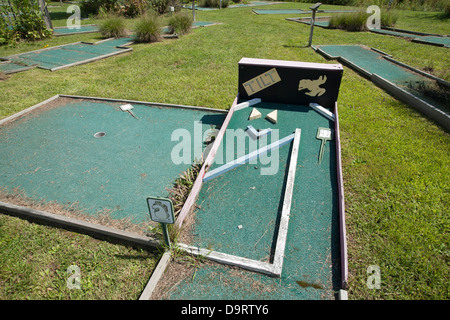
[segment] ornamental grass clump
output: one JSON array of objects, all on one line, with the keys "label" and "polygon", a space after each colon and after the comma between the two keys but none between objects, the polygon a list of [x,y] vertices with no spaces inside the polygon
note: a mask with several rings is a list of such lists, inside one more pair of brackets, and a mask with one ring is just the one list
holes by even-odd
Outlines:
[{"label": "ornamental grass clump", "polygon": [[363,12],[353,12],[355,13],[337,15],[332,17],[329,22],[329,27],[332,28],[341,29],[349,31],[363,31],[367,29],[366,22],[370,14]]},{"label": "ornamental grass clump", "polygon": [[117,38],[124,37],[126,34],[126,27],[124,18],[115,15],[111,15],[101,22],[99,26],[99,29],[102,35],[109,38],[112,37]]},{"label": "ornamental grass clump", "polygon": [[229,3],[229,1],[227,0],[222,0],[220,4],[220,0],[201,0],[198,2],[198,6],[201,7],[219,8],[220,6],[223,8],[224,8],[228,7]]},{"label": "ornamental grass clump", "polygon": [[161,38],[161,29],[159,19],[157,15],[152,13],[147,13],[142,16],[138,21],[135,26],[135,40],[138,42],[142,42],[146,43],[159,41]]},{"label": "ornamental grass clump", "polygon": [[170,18],[168,23],[169,29],[169,33],[175,33],[180,35],[185,34],[189,32],[192,26],[192,18],[190,15],[183,13],[177,13]]}]

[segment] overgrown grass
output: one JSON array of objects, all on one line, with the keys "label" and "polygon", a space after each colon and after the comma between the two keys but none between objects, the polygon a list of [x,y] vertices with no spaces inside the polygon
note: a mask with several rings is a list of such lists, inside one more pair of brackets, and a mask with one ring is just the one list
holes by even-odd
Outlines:
[{"label": "overgrown grass", "polygon": [[135,39],[139,42],[147,43],[152,42],[161,41],[161,30],[160,23],[159,19],[157,15],[151,13],[147,13],[139,18],[136,24],[135,29]]},{"label": "overgrown grass", "polygon": [[228,7],[229,3],[229,1],[227,0],[222,0],[222,2],[219,1],[221,0],[199,0],[198,2],[198,6],[200,7],[204,7],[219,8],[220,6],[223,8],[224,8]]},{"label": "overgrown grass", "polygon": [[[0,300],[44,299],[59,300],[99,300],[134,300],[138,299],[146,285],[160,256],[160,252],[150,252],[140,249],[135,249],[98,240],[72,232],[28,222],[21,219],[0,214]],[[79,289],[74,288],[76,276],[79,278]],[[70,266],[75,266],[79,268],[79,275],[74,273],[75,268]]]},{"label": "overgrown grass", "polygon": [[[413,109],[398,101],[352,70],[345,67],[338,100],[340,124],[349,256],[349,299],[448,299],[449,220],[448,216],[450,181],[450,136],[444,130]],[[59,93],[211,107],[226,109],[230,106],[237,93],[238,62],[243,57],[330,63],[307,46],[310,26],[284,20],[276,15],[254,15],[248,7],[195,13],[197,20],[223,23],[212,27],[196,29],[187,35],[176,40],[167,40],[151,44],[135,44],[131,53],[55,72],[36,69],[12,75],[5,81],[0,81],[0,117],[6,117]],[[395,59],[417,68],[446,76],[450,62],[448,49],[411,42],[405,39],[366,32],[351,33],[341,30],[314,28],[313,44],[363,44],[392,54]],[[439,12],[394,11],[399,15],[396,27],[410,30],[444,34],[448,33],[448,23]],[[0,48],[0,56],[82,40],[91,41],[100,39],[99,33],[55,38],[37,43],[24,43],[15,48]],[[40,241],[44,251],[49,251],[58,243],[50,234],[45,242],[39,236],[41,230],[28,229],[27,242],[10,250],[21,257],[31,255]],[[381,274],[381,289],[369,289],[366,284],[369,265],[379,265]],[[12,239],[25,222],[19,220],[14,228],[10,226],[10,217],[4,217],[1,235],[2,239]],[[28,295],[38,296],[46,291],[27,284],[20,287],[29,291],[15,294],[18,299]],[[107,256],[98,256],[96,273],[110,265]],[[308,8],[310,4],[285,3],[272,8]],[[14,270],[25,275],[34,271],[12,265],[8,275]],[[84,252],[77,261],[90,261],[92,253]],[[344,9],[340,6],[322,5],[321,9]],[[8,261],[4,252],[0,251],[0,261]],[[55,262],[61,266],[59,270],[66,269],[65,263]]]},{"label": "overgrown grass", "polygon": [[340,29],[348,31],[363,31],[367,29],[366,24],[367,19],[370,15],[362,11],[360,12],[336,15],[331,18],[329,22],[329,27],[332,28]]},{"label": "overgrown grass", "polygon": [[122,37],[126,35],[126,26],[124,18],[117,15],[111,15],[106,18],[106,19],[101,22],[100,21],[99,28],[100,32],[103,36],[108,38],[113,37],[118,38]]},{"label": "overgrown grass", "polygon": [[177,13],[169,18],[168,24],[170,32],[171,33],[176,33],[180,35],[188,33],[191,29],[193,20],[192,16],[185,13]]},{"label": "overgrown grass", "polygon": [[[366,12],[362,10],[354,13],[348,13],[336,15],[332,16],[329,23],[330,28],[334,28],[349,31],[367,31],[367,20],[371,14],[366,13]],[[395,25],[398,19],[398,15],[393,11],[389,10],[390,11],[381,11],[380,16],[380,26],[383,28],[396,26]]]}]

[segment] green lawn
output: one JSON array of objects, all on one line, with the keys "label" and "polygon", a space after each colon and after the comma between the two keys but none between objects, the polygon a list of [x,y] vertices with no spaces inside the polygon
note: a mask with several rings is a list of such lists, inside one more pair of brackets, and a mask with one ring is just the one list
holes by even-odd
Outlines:
[{"label": "green lawn", "polygon": [[[449,299],[449,237],[450,139],[449,134],[411,108],[395,99],[345,66],[338,100],[341,135],[349,259],[349,299]],[[195,13],[198,21],[222,22],[220,25],[196,29],[176,40],[166,40],[153,44],[135,44],[132,52],[92,63],[54,72],[36,69],[12,75],[5,81],[0,81],[0,119],[17,112],[57,94],[67,94],[150,101],[228,109],[237,93],[238,61],[243,57],[330,63],[307,46],[310,26],[285,20],[289,15],[255,15],[247,7]],[[81,240],[73,240],[78,235],[34,225],[5,216],[0,216],[0,245],[8,250],[0,250],[0,299],[33,297],[52,298],[69,298],[72,292],[67,295],[57,292],[67,263],[72,263],[68,257],[51,256],[36,270],[25,263],[42,252],[53,252],[59,242],[75,246]],[[420,69],[427,69],[449,81],[450,49],[414,43],[399,38],[366,32],[356,33],[315,28],[313,44],[364,44],[392,54],[395,59]],[[93,273],[98,275],[105,270],[113,278],[121,263],[131,263],[138,271],[127,279],[135,282],[136,292],[120,298],[135,299],[143,280],[147,281],[153,259],[150,254],[122,247],[117,247],[101,242],[105,255],[98,251],[95,262],[90,251],[79,253],[78,263],[95,265]],[[397,27],[417,31],[450,34],[450,23],[438,13],[427,12],[400,11]],[[78,41],[99,41],[101,36],[94,34],[60,37],[34,43],[24,43],[15,48],[0,48],[0,56]],[[381,289],[369,289],[367,285],[367,268],[372,265],[380,266]],[[100,285],[109,279],[101,278],[92,283],[93,289],[100,287],[102,292],[76,296],[83,298],[112,298],[116,295]],[[44,281],[50,273],[54,278],[44,286],[24,280],[34,275]],[[19,290],[3,289],[5,278],[10,282],[15,271]],[[308,8],[310,4],[287,3],[269,6],[273,8]],[[28,242],[12,246],[23,228]],[[14,254],[21,257],[21,263],[13,264],[10,257]],[[338,9],[343,7],[323,5],[322,9]],[[128,255],[142,257],[127,260]],[[63,249],[70,257],[72,250]],[[88,19],[82,23],[96,22]],[[81,236],[87,242],[93,241]]]}]

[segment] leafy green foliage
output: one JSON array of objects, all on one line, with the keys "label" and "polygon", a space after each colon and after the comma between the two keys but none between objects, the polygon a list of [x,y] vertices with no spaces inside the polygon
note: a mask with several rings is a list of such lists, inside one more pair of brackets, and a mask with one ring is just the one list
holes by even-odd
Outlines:
[{"label": "leafy green foliage", "polygon": [[37,1],[33,2],[25,0],[10,0],[10,6],[0,6],[0,15],[2,15],[0,19],[0,45],[14,45],[21,39],[33,41],[50,37],[53,31],[47,29]]},{"label": "leafy green foliage", "polygon": [[146,0],[127,0],[120,9],[119,12],[123,15],[131,18],[139,16],[143,14],[147,11],[148,5],[148,1]]},{"label": "leafy green foliage", "polygon": [[159,14],[162,14],[168,11],[168,8],[171,3],[171,0],[148,0],[149,2],[149,8],[150,8],[154,11]]},{"label": "leafy green foliage", "polygon": [[99,13],[100,9],[102,9],[107,12],[115,12],[119,10],[120,8],[119,0],[81,0],[80,2],[80,6],[81,12],[83,16],[91,15],[96,15]]}]

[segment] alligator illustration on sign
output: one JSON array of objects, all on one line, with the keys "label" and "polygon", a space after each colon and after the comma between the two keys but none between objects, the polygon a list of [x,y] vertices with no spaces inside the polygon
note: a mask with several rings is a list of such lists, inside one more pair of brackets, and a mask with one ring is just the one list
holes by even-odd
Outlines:
[{"label": "alligator illustration on sign", "polygon": [[325,83],[327,79],[326,75],[321,75],[318,79],[314,80],[308,79],[301,79],[299,82],[298,91],[304,90],[306,89],[310,91],[304,93],[307,95],[312,96],[314,97],[323,95],[326,91],[326,88],[321,88],[320,86]]},{"label": "alligator illustration on sign", "polygon": [[160,201],[155,201],[152,206],[152,208],[154,211],[155,216],[159,218],[160,219],[168,219],[169,217],[169,210],[167,206]]}]

